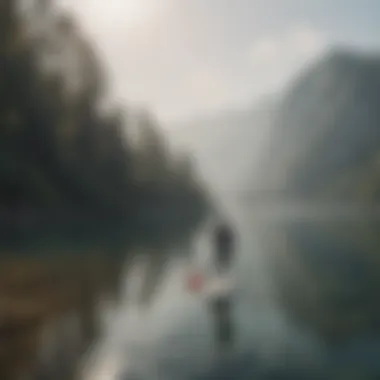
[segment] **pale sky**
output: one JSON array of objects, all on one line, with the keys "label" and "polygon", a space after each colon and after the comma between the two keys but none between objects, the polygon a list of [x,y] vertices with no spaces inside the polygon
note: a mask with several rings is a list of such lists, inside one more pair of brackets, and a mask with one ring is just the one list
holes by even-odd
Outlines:
[{"label": "pale sky", "polygon": [[185,119],[202,114],[251,104],[258,98],[279,89],[293,77],[305,63],[313,59],[334,43],[342,43],[364,48],[378,48],[380,44],[380,0],[107,0],[64,0],[75,12],[86,32],[96,41],[98,50],[110,76],[114,95],[119,100],[127,104],[146,106],[156,114],[163,124]]}]

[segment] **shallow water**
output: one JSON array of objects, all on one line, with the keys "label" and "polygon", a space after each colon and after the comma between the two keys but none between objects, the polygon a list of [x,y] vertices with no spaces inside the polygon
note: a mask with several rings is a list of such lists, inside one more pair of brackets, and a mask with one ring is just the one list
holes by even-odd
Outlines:
[{"label": "shallow water", "polygon": [[213,279],[211,245],[212,221],[206,221],[192,239],[167,242],[147,238],[138,247],[122,246],[108,250],[103,246],[94,247],[85,252],[48,250],[45,254],[1,255],[0,310],[2,318],[0,348],[0,379],[18,380],[27,373],[37,374],[30,379],[68,380],[77,371],[78,359],[81,378],[86,380],[217,379],[331,379],[348,378],[373,379],[380,375],[380,307],[377,302],[380,286],[380,221],[357,208],[345,209],[341,206],[293,204],[258,205],[248,200],[223,199],[222,206],[238,237],[236,261],[233,269],[234,285],[231,313],[232,341],[230,347],[222,346],[215,338],[216,327],[206,293],[196,294],[188,292],[185,284],[190,269],[202,270],[207,279]]},{"label": "shallow water", "polygon": [[[360,228],[355,227],[355,219],[364,232],[379,225],[373,220],[365,223],[353,217],[354,226],[349,226],[349,218],[326,213],[313,220],[308,209],[308,219],[302,218],[302,210],[297,214],[292,207],[254,215],[247,207],[232,203],[226,210],[239,235],[238,255],[234,271],[236,287],[233,304],[233,322],[236,338],[231,352],[220,354],[213,333],[213,323],[205,297],[188,293],[183,283],[190,263],[184,258],[170,259],[165,266],[164,279],[151,304],[142,307],[138,301],[119,304],[105,326],[103,338],[97,348],[96,364],[86,375],[86,379],[96,380],[165,379],[257,378],[261,379],[334,378],[345,377],[347,373],[359,375],[361,379],[370,379],[380,371],[376,358],[380,351],[380,344],[373,329],[359,320],[348,325],[345,309],[332,310],[326,299],[333,296],[339,301],[342,295],[336,289],[348,289],[352,284],[352,278],[341,276],[340,268],[359,264],[369,265],[370,261],[363,261],[360,255],[371,258],[363,242],[359,237]],[[207,224],[189,245],[171,249],[193,252],[194,261],[207,272],[210,258],[209,229]],[[359,232],[357,237],[350,236],[358,243],[359,251],[351,252],[346,248],[355,246],[343,233],[350,229]],[[325,286],[325,273],[336,280],[337,285]],[[360,305],[354,306],[356,313],[366,318]],[[371,283],[365,291],[376,291],[377,283]],[[183,257],[177,252],[168,252],[168,257]],[[338,325],[349,326],[343,332],[339,330]],[[288,245],[282,241],[283,237],[292,243]],[[287,298],[285,289],[293,296]],[[352,257],[359,258],[353,265]],[[337,244],[331,244],[331,235]],[[128,284],[129,291],[134,287]],[[330,340],[330,336],[339,337]]]}]

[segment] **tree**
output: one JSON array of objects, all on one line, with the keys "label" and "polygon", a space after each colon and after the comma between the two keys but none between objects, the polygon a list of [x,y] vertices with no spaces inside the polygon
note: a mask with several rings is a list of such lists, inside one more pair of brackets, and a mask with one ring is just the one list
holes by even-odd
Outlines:
[{"label": "tree", "polygon": [[182,194],[193,200],[200,198],[200,193],[192,190],[193,176],[190,163],[186,159],[179,167],[168,150],[163,136],[159,131],[158,124],[150,114],[144,111],[137,118],[137,125],[141,138],[137,148],[130,143],[127,131],[131,122],[124,110],[111,105],[107,111],[100,107],[105,100],[105,79],[98,56],[81,30],[69,16],[58,11],[53,1],[42,0],[30,2],[27,7],[17,7],[15,1],[5,0],[1,3],[0,26],[0,58],[1,68],[0,79],[0,180],[2,184],[0,192],[0,204],[5,208],[19,212],[27,209],[39,214],[72,215],[81,215],[92,221],[107,223],[111,221],[134,223],[139,212],[144,209],[158,206],[174,213],[173,194]]}]

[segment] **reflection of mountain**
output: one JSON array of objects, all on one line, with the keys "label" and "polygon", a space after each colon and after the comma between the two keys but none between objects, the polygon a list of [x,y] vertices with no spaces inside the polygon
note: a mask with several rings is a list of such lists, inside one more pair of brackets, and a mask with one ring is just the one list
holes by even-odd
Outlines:
[{"label": "reflection of mountain", "polygon": [[380,57],[363,56],[341,51],[336,51],[330,53],[302,74],[284,96],[283,101],[277,113],[273,129],[276,131],[265,167],[266,173],[262,173],[266,186],[276,190],[286,190],[296,194],[311,195],[323,193],[356,197],[375,197],[380,193],[374,177],[378,174],[377,161],[380,143]]},{"label": "reflection of mountain", "polygon": [[263,143],[269,137],[271,120],[275,102],[271,98],[266,100],[249,109],[230,111],[217,115],[185,123],[176,127],[169,137],[174,145],[190,150],[196,159],[202,175],[213,188],[224,189],[230,189],[248,182],[246,178],[253,178],[252,162],[257,162],[261,155]]},{"label": "reflection of mountain", "polygon": [[273,266],[276,280],[279,299],[289,313],[300,323],[315,331],[327,341],[335,342],[378,333],[380,329],[380,309],[377,300],[380,289],[379,273],[380,265],[378,250],[380,241],[378,233],[380,225],[378,221],[352,220],[308,221],[303,220],[285,224],[273,230],[268,241],[271,252],[274,256]]},{"label": "reflection of mountain", "polygon": [[[343,51],[332,51],[300,75],[283,95],[282,103],[277,111],[272,129],[274,133],[260,175],[262,188],[286,193],[293,196],[315,197],[319,199],[339,200],[376,201],[380,194],[379,167],[380,143],[380,56],[366,56]],[[380,328],[380,310],[377,299],[380,288],[379,277],[379,222],[355,218],[333,221],[334,210],[330,209],[332,219],[318,222],[315,217],[313,221],[298,220],[278,229],[269,240],[275,255],[274,265],[277,269],[276,276],[281,300],[297,320],[320,333],[323,337],[332,341],[368,334],[378,333]]]}]

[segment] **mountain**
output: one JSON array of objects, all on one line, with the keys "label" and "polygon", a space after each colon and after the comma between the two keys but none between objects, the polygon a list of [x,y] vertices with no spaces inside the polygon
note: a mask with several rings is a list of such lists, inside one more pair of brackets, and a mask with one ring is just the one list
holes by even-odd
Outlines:
[{"label": "mountain", "polygon": [[367,199],[377,197],[380,193],[379,168],[380,146],[380,56],[359,54],[343,50],[336,50],[329,53],[302,73],[285,92],[274,120],[273,129],[274,133],[266,157],[263,161],[262,170],[260,174],[262,189],[267,189],[305,196],[341,197]]},{"label": "mountain", "polygon": [[226,191],[239,190],[249,183],[248,177],[253,183],[257,167],[252,168],[252,163],[256,163],[263,154],[263,147],[268,140],[271,132],[272,116],[276,107],[276,99],[271,97],[265,99],[249,108],[234,110],[227,110],[219,114],[196,119],[172,126],[169,140],[174,149],[182,149],[190,151],[202,176],[211,188]]},{"label": "mountain", "polygon": [[[362,208],[367,212],[380,198],[380,56],[336,50],[331,51],[298,76],[284,93],[274,119],[272,129],[273,133],[266,156],[262,162],[261,180],[262,190],[269,189],[295,198],[302,197],[326,201],[327,207],[341,200],[371,206]],[[278,225],[266,239],[267,253],[274,269],[273,277],[278,298],[294,321],[314,331],[328,343],[341,343],[353,338],[378,335],[380,328],[380,310],[376,301],[380,287],[379,233],[380,224],[378,219],[366,218],[366,214],[355,215],[347,206],[347,215],[343,218],[332,211],[328,219],[309,218],[294,218]]]},{"label": "mountain", "polygon": [[282,93],[280,97],[268,97],[248,108],[228,111],[178,124],[171,129],[169,140],[174,147],[185,149],[191,153],[203,177],[212,188],[220,190],[271,192],[296,196],[370,200],[380,196],[380,183],[377,179],[379,175],[380,157],[380,56],[355,52],[343,49],[333,49],[301,72]]}]

